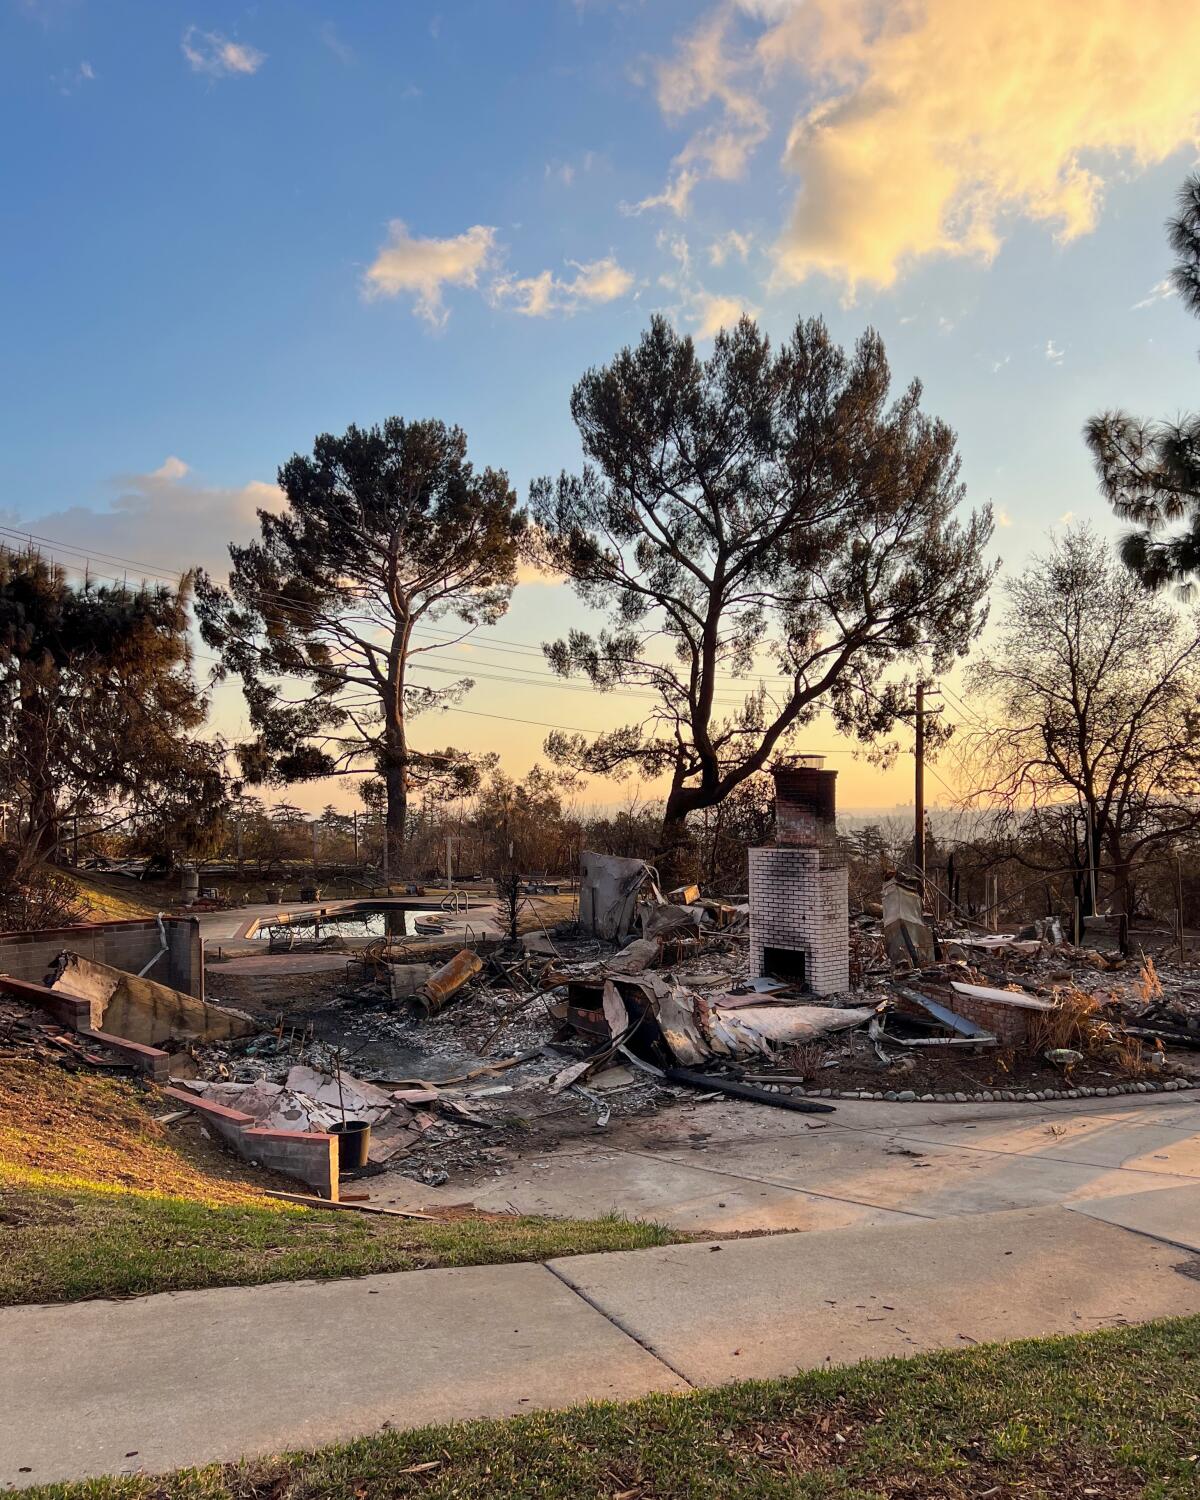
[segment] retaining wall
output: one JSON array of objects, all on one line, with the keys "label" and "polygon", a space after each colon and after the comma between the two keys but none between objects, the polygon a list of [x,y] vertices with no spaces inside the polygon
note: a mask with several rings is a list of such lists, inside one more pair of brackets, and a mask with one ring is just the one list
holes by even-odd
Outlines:
[{"label": "retaining wall", "polygon": [[[0,934],[0,973],[41,985],[59,953],[67,949],[92,960],[136,975],[163,947],[157,918],[73,925],[44,931]],[[193,917],[163,917],[168,950],[153,965],[146,977],[200,999],[204,998],[203,944],[198,920]]]},{"label": "retaining wall", "polygon": [[338,1198],[338,1138],[328,1133],[279,1131],[256,1126],[251,1116],[175,1087],[162,1089],[163,1094],[192,1109],[243,1158],[300,1180],[322,1197],[335,1202]]},{"label": "retaining wall", "polygon": [[159,1083],[169,1078],[169,1055],[163,1050],[108,1033],[90,1026],[90,1002],[53,991],[40,985],[0,974],[0,989],[40,1008],[60,1022],[66,1029],[98,1042],[115,1052],[139,1072]]}]

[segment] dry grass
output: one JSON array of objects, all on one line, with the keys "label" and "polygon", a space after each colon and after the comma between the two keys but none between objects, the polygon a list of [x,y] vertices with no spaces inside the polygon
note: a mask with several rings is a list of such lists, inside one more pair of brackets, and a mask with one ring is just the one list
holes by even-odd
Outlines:
[{"label": "dry grass", "polygon": [[1029,1046],[1034,1053],[1041,1054],[1057,1049],[1071,1049],[1090,1059],[1103,1059],[1113,1070],[1133,1079],[1141,1078],[1150,1071],[1145,1050],[1138,1039],[1124,1035],[1121,1028],[1103,1017],[1100,1003],[1095,997],[1072,985],[1056,991],[1053,1010],[1037,1013],[1031,1018],[1029,1028]]},{"label": "dry grass", "polygon": [[[147,886],[125,877],[76,872],[68,872],[65,877],[76,887],[80,904],[86,908],[86,920],[97,921],[140,919],[153,915],[165,906],[165,887]],[[178,888],[172,885],[171,894]]]},{"label": "dry grass", "polygon": [[1157,973],[1153,958],[1142,954],[1142,966],[1139,971],[1138,994],[1143,1004],[1147,1005],[1161,998],[1164,992],[1162,981]]},{"label": "dry grass", "polygon": [[253,1169],[202,1137],[193,1121],[168,1129],[154,1121],[155,1095],[121,1082],[18,1059],[0,1069],[0,1305],[134,1295],[152,1292],[455,1266],[544,1260],[558,1255],[638,1248],[690,1238],[654,1225],[610,1217],[562,1221],[538,1216],[460,1214],[433,1222],[315,1211],[263,1196],[264,1186],[296,1187],[295,1182]]},{"label": "dry grass", "polygon": [[183,1197],[208,1205],[272,1203],[261,1194],[264,1186],[284,1186],[284,1180],[253,1173],[250,1168],[195,1132],[171,1132],[155,1122],[150,1109],[155,1099],[129,1083],[85,1074],[72,1074],[53,1066],[15,1059],[0,1069],[0,1182],[14,1187],[24,1182],[124,1189]]},{"label": "dry grass", "polygon": [[804,1043],[797,1045],[786,1052],[783,1057],[784,1071],[806,1079],[813,1077],[821,1070],[822,1064],[828,1057],[828,1048],[822,1043]]}]

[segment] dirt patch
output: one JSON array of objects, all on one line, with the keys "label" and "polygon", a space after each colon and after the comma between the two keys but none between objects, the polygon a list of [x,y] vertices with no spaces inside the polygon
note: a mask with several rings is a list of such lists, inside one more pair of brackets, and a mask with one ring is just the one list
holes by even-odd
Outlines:
[{"label": "dirt patch", "polygon": [[[1037,1055],[996,1047],[973,1055],[963,1048],[915,1048],[904,1052],[897,1044],[884,1044],[894,1059],[890,1065],[882,1062],[866,1034],[853,1032],[820,1047],[809,1046],[781,1055],[775,1069],[785,1076],[804,1076],[807,1087],[830,1088],[838,1092],[912,1090],[918,1094],[997,1091],[1034,1092],[1082,1087],[1110,1087],[1129,1081],[1132,1075],[1126,1069],[1089,1058],[1069,1070],[1053,1066]],[[1143,1070],[1138,1076],[1149,1079],[1176,1076],[1174,1068],[1170,1071]],[[1171,1063],[1185,1071],[1187,1062],[1176,1053]],[[751,1070],[768,1074],[770,1066]]]},{"label": "dirt patch", "polygon": [[1001,1500],[1114,1500],[1145,1495],[1145,1480],[1135,1472],[1117,1467],[1108,1456],[1096,1456],[1060,1447],[1052,1453],[1036,1455],[1001,1464],[964,1455],[964,1469],[952,1474],[892,1475],[878,1479],[878,1493],[890,1500],[978,1500],[985,1495]]},{"label": "dirt patch", "polygon": [[862,1447],[863,1421],[839,1405],[805,1418],[756,1422],[742,1425],[732,1431],[727,1449],[730,1459],[757,1472],[764,1470],[777,1475],[793,1475],[847,1464]]}]

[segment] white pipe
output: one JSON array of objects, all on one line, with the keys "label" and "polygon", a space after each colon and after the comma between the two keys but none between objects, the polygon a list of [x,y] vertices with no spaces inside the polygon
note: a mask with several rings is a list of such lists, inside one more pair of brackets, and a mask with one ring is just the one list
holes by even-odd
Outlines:
[{"label": "white pipe", "polygon": [[169,949],[163,918],[163,912],[158,912],[157,917],[161,943],[160,949],[153,955],[139,972],[137,978],[145,977],[148,972]]}]

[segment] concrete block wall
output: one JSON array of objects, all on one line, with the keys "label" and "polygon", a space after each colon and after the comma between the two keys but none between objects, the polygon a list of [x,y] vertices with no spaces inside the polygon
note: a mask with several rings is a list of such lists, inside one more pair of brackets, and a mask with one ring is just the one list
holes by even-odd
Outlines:
[{"label": "concrete block wall", "polygon": [[790,949],[804,953],[807,988],[817,995],[839,993],[849,987],[849,952],[847,871],[843,868],[822,868],[821,850],[810,847],[764,847],[749,850],[750,958],[752,974],[762,974],[766,948]]},{"label": "concrete block wall", "polygon": [[[0,934],[0,972],[36,984],[42,984],[55,959],[65,948],[90,959],[136,974],[162,949],[162,939],[156,918],[102,923],[90,923],[36,932]],[[168,950],[153,966],[147,977],[198,998],[204,997],[203,945],[196,917],[164,917]]]},{"label": "concrete block wall", "polygon": [[295,1178],[309,1186],[322,1198],[337,1202],[339,1162],[337,1137],[329,1133],[279,1131],[256,1126],[251,1116],[176,1087],[162,1089],[164,1095],[192,1109],[242,1158]]}]

